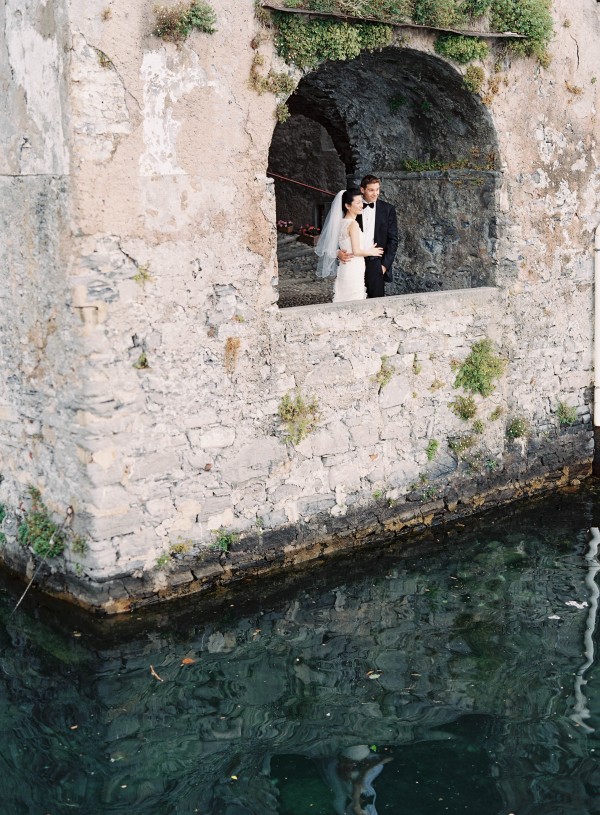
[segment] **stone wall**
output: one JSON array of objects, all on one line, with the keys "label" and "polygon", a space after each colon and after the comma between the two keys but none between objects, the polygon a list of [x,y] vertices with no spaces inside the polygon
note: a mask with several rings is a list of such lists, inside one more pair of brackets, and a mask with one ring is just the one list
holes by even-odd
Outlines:
[{"label": "stone wall", "polygon": [[470,288],[494,284],[497,242],[496,190],[502,186],[502,174],[492,171],[452,170],[443,172],[399,173],[385,178],[386,199],[396,202],[400,211],[399,226],[399,244],[393,269],[394,280],[389,289],[390,294]]},{"label": "stone wall", "polygon": [[[4,509],[2,558],[9,567],[24,574],[38,562],[15,538],[28,506],[26,485],[35,486],[58,522],[73,508],[72,530],[87,540],[87,552],[68,551],[42,571],[44,588],[106,611],[125,610],[133,603],[197,590],[243,573],[268,570],[461,512],[588,472],[591,454],[590,399],[592,352],[592,236],[599,214],[595,60],[600,31],[600,6],[590,0],[575,9],[565,0],[555,3],[556,32],[550,69],[543,70],[532,60],[506,59],[497,84],[493,57],[486,66],[490,90],[489,113],[497,141],[502,183],[493,195],[497,225],[495,254],[484,282],[495,281],[495,288],[390,297],[382,301],[278,310],[274,187],[266,175],[277,99],[248,88],[256,24],[251,0],[216,1],[217,33],[195,34],[178,47],[151,37],[152,14],[147,3],[135,0],[126,6],[70,3],[6,4],[1,69],[18,118],[4,121],[2,248],[8,283],[2,290],[2,390],[0,412],[0,500]],[[450,411],[456,366],[483,337],[490,337],[509,365],[491,397],[477,400],[482,427],[469,453],[459,458],[448,448],[448,438],[473,434],[473,428]],[[298,445],[286,444],[277,411],[282,397],[296,389],[319,402],[319,428]],[[504,431],[513,418],[527,419],[530,436],[510,441]],[[556,413],[560,401],[577,409],[577,425],[561,428]],[[410,34],[410,49],[433,55],[433,36]],[[259,46],[269,68],[285,69],[266,40]],[[375,380],[385,356],[394,370],[385,388]],[[430,462],[426,452],[432,438],[440,450]],[[23,53],[14,42],[30,43]]]}]

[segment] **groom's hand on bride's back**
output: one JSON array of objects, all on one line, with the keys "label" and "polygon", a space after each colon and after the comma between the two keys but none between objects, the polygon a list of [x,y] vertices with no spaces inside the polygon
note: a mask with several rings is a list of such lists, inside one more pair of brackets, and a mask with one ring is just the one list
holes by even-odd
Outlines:
[{"label": "groom's hand on bride's back", "polygon": [[337,256],[338,260],[342,263],[346,263],[351,260],[355,256],[351,252],[347,252],[341,249],[337,250]]}]

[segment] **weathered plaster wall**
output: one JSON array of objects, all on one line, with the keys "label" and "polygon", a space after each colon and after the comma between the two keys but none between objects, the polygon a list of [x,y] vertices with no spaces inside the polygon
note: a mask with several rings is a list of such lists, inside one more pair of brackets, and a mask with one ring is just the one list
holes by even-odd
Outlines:
[{"label": "weathered plaster wall", "polygon": [[[0,290],[0,419],[0,471],[3,481],[3,504],[18,507],[27,485],[35,482],[47,497],[49,506],[62,515],[67,504],[82,508],[81,471],[73,429],[74,417],[84,397],[80,376],[80,351],[76,320],[70,307],[69,271],[73,249],[70,213],[71,205],[70,161],[69,44],[66,3],[7,0],[0,10],[0,83],[4,92],[0,117],[1,150],[0,155],[0,267],[3,275]],[[15,531],[14,518],[6,520],[6,530],[9,535]]]},{"label": "weathered plaster wall", "polygon": [[[567,0],[555,3],[556,34],[551,67],[544,71],[528,60],[505,60],[496,86],[492,58],[486,68],[492,85],[489,102],[502,159],[495,289],[395,297],[380,302],[277,310],[273,183],[265,176],[277,102],[269,93],[259,97],[248,85],[256,23],[251,0],[215,1],[218,31],[213,35],[195,34],[179,48],[153,38],[149,3],[114,3],[106,20],[104,3],[65,3],[68,22],[59,3],[6,5],[1,69],[10,94],[22,103],[15,123],[3,123],[9,141],[2,184],[10,187],[12,204],[3,200],[3,259],[10,284],[2,289],[3,385],[0,432],[1,501],[6,507],[4,561],[24,571],[29,557],[14,541],[26,483],[35,484],[58,517],[73,505],[75,528],[89,540],[86,555],[57,563],[43,585],[113,611],[128,608],[132,599],[190,591],[248,569],[264,570],[407,525],[428,522],[543,483],[547,475],[585,472],[590,459],[589,390],[591,379],[592,231],[599,219],[595,60],[600,34],[600,6],[590,0],[573,10]],[[473,340],[490,336],[509,360],[507,374],[479,409],[486,426],[470,468],[447,452],[446,440],[466,427],[447,407],[454,395],[452,361],[464,359]],[[285,445],[276,412],[282,395],[296,387],[320,400],[321,422],[318,431],[296,447]],[[23,38],[24,27],[48,71],[45,94],[25,92],[34,78],[11,43]],[[554,413],[559,398],[577,407],[581,423],[573,430],[560,430]],[[510,443],[503,434],[506,419],[518,415],[529,420],[532,438]],[[220,528],[245,535],[229,555],[210,549]],[[398,372],[380,393],[373,379],[385,354]],[[20,135],[30,130],[34,152],[26,167],[18,163]],[[410,47],[433,53],[430,35],[411,36]],[[431,438],[440,440],[440,455],[430,463],[424,451]],[[282,70],[268,43],[261,44],[268,64]],[[32,385],[37,353],[43,356],[43,377]],[[496,404],[506,411],[496,423],[488,417]],[[172,546],[183,543],[191,549],[171,558]]]}]

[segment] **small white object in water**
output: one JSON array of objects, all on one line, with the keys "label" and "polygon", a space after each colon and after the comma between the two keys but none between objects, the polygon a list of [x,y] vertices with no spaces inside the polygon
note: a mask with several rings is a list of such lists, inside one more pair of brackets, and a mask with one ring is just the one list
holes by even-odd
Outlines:
[{"label": "small white object in water", "polygon": [[576,601],[572,600],[570,601],[566,601],[564,605],[569,606],[575,607],[580,610],[588,607],[588,602],[584,601],[580,603]]},{"label": "small white object in water", "polygon": [[560,616],[556,615],[552,615],[548,617],[548,619],[553,620],[559,620],[561,619]]}]

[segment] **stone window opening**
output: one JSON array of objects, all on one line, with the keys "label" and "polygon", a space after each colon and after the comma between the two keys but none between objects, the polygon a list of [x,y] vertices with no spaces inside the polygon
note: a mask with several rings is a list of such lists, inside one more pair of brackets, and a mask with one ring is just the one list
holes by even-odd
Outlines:
[{"label": "stone window opening", "polygon": [[[332,193],[356,183],[368,172],[382,178],[382,197],[397,207],[400,240],[394,268],[394,281],[385,288],[388,295],[494,286],[497,233],[496,192],[501,183],[498,145],[490,112],[478,96],[467,88],[459,71],[439,57],[411,49],[389,48],[345,62],[327,62],[304,77],[288,101],[291,117],[274,129],[269,156],[270,171]],[[275,178],[276,220],[293,220],[295,234],[278,234],[279,307],[330,303],[334,280],[319,281],[315,278],[316,258],[313,249],[297,241],[297,231],[306,224],[321,226],[332,197]]]}]

